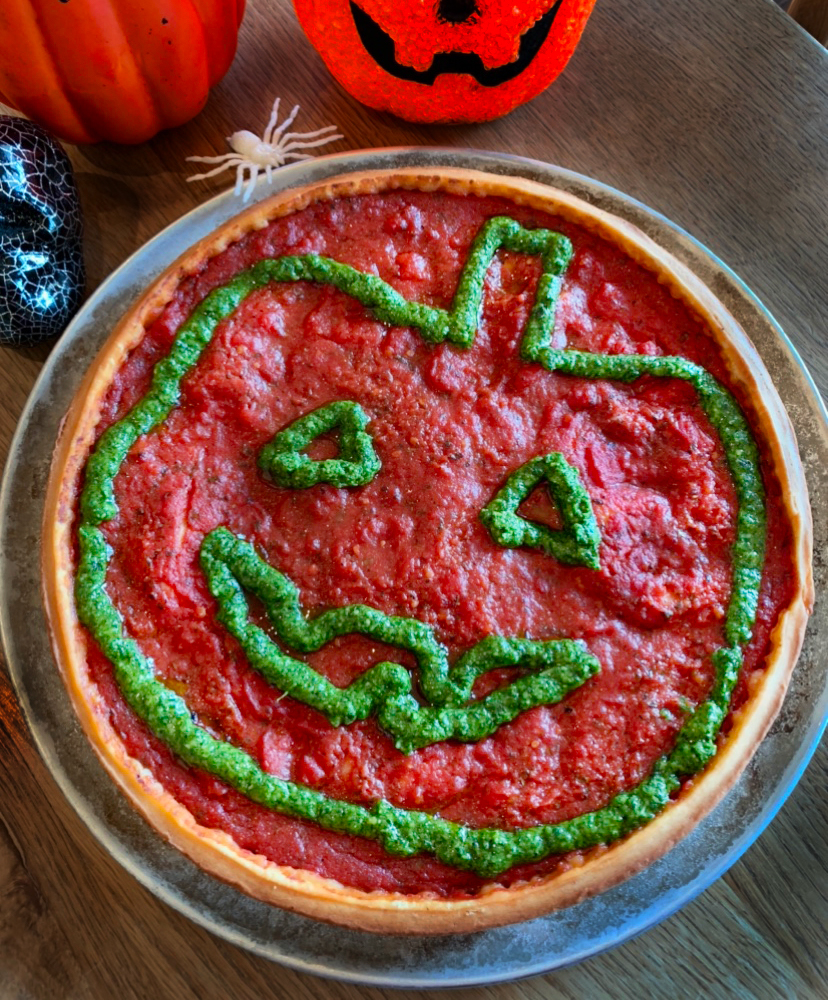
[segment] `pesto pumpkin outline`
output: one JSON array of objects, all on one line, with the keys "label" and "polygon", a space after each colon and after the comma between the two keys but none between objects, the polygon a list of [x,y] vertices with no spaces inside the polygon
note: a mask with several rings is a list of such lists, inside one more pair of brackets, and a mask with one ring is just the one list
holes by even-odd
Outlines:
[{"label": "pesto pumpkin outline", "polygon": [[[655,818],[681,786],[680,778],[700,771],[716,754],[716,737],[725,718],[742,661],[742,646],[749,640],[756,615],[765,537],[764,495],[756,445],[735,398],[700,366],[679,357],[596,355],[550,348],[557,294],[572,251],[567,238],[547,230],[526,230],[513,220],[499,216],[486,223],[475,238],[450,311],[408,302],[382,280],[316,254],[262,261],[205,297],[178,331],[169,355],[155,365],[150,390],[130,412],[104,432],[89,458],[80,500],[79,559],[74,590],[78,614],[112,664],[115,680],[129,706],[185,763],[204,769],[262,805],[333,830],[377,840],[391,855],[408,856],[427,851],[447,864],[493,878],[517,864],[617,840]],[[543,269],[520,349],[523,359],[569,375],[630,381],[642,376],[677,377],[691,384],[722,443],[737,495],[736,539],[733,548],[732,591],[725,622],[726,643],[710,655],[716,675],[709,698],[697,707],[678,732],[674,748],[656,761],[649,776],[633,789],[617,794],[605,807],[566,821],[511,831],[463,826],[427,813],[399,808],[381,800],[369,808],[331,798],[313,789],[268,775],[243,750],[211,736],[194,722],[185,701],[155,678],[152,666],[133,639],[123,636],[122,619],[106,593],[105,580],[110,551],[99,525],[117,515],[113,481],[134,441],[164,421],[178,402],[181,378],[194,366],[220,322],[232,313],[249,292],[271,281],[308,280],[332,284],[356,298],[384,323],[417,327],[427,342],[449,341],[463,347],[472,344],[482,301],[483,280],[492,258],[499,247],[542,256]]]}]

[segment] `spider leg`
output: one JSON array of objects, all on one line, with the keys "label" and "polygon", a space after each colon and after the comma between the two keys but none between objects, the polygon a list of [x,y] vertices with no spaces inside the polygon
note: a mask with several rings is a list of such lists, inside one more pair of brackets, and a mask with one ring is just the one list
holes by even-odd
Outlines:
[{"label": "spider leg", "polygon": [[[192,181],[206,179],[211,177],[227,169],[231,169],[238,164],[228,160],[217,167],[209,171],[191,176],[185,179],[189,182]],[[236,162],[242,162],[240,159]]]},{"label": "spider leg", "polygon": [[247,202],[249,199],[255,188],[259,173],[258,165],[250,164],[250,176],[243,199],[243,202]]},{"label": "spider leg", "polygon": [[278,145],[281,137],[286,130],[294,121],[300,109],[298,104],[295,105],[290,114],[272,135],[271,141],[276,143]]},{"label": "spider leg", "polygon": [[234,158],[237,154],[231,152],[216,156],[194,156],[186,157],[187,161],[207,163],[216,163],[228,161]]},{"label": "spider leg", "polygon": [[271,115],[267,126],[262,137],[262,141],[266,144],[271,144],[273,131],[276,126],[280,104],[280,99],[278,96],[274,102]]},{"label": "spider leg", "polygon": [[237,196],[241,194],[242,188],[246,178],[245,173],[250,167],[249,161],[243,161],[237,166],[236,175],[236,181],[234,189],[234,194]]},{"label": "spider leg", "polygon": [[[330,125],[311,132],[299,133],[289,133],[282,135],[279,145],[282,146],[296,140],[314,139],[319,136],[323,136],[336,130],[337,126]],[[334,137],[331,136],[324,141],[332,141]]]},{"label": "spider leg", "polygon": [[[327,135],[321,138],[310,141],[298,140],[286,143],[280,147],[283,154],[297,149],[301,149],[318,147],[343,138],[339,133],[334,135]],[[315,132],[310,135],[315,135]]]}]

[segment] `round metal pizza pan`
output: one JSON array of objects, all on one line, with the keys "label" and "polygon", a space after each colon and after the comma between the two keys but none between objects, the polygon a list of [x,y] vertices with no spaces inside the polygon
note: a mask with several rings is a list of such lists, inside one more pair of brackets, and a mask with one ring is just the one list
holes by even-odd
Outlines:
[{"label": "round metal pizza pan", "polygon": [[[483,984],[528,977],[571,964],[627,940],[670,915],[720,877],[761,833],[791,791],[813,753],[828,717],[828,676],[822,651],[828,640],[828,569],[818,554],[828,550],[828,518],[814,517],[817,603],[785,703],[771,731],[728,796],[688,837],[645,871],[596,898],[531,922],[472,934],[420,939],[372,934],[331,927],[257,902],[207,875],[156,835],[130,806],[104,772],[79,727],[53,661],[41,600],[38,553],[45,483],[60,422],[85,371],[118,318],[146,285],[183,251],[241,209],[230,190],[176,221],[125,262],[90,298],[51,353],[25,409],[12,445],[0,498],[0,627],[13,682],[38,748],[61,789],[104,848],[150,891],[203,927],[245,949],[298,970],[362,984],[420,988]],[[815,386],[785,334],[745,285],[707,250],[662,216],[603,184],[550,165],[501,154],[423,148],[367,151],[320,158],[278,170],[272,187],[261,185],[253,197],[349,171],[417,166],[459,166],[533,179],[565,190],[636,224],[699,275],[742,324],[763,357],[795,426],[815,512],[824,511],[828,497],[828,418]]]}]

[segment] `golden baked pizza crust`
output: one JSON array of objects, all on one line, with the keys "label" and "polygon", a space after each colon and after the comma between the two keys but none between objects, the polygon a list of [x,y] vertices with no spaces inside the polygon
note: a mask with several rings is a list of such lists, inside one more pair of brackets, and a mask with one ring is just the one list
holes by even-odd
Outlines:
[{"label": "golden baked pizza crust", "polygon": [[[325,921],[381,933],[416,934],[460,933],[528,919],[578,902],[611,887],[646,867],[692,830],[732,786],[776,717],[799,652],[813,598],[811,567],[811,521],[805,482],[792,427],[765,369],[744,332],[700,280],[635,227],[560,191],[519,179],[490,176],[466,170],[413,170],[350,174],[302,189],[285,191],[250,208],[184,254],[145,293],[116,328],[88,372],[65,419],[54,456],[48,489],[43,539],[43,587],[56,660],[83,728],[110,776],[154,828],[205,871],[266,902]],[[275,863],[240,847],[228,833],[200,825],[144,765],[130,755],[112,724],[109,706],[87,668],[88,632],[79,622],[73,594],[76,556],[75,528],[77,501],[84,467],[97,435],[101,405],[114,377],[187,276],[198,274],[206,263],[247,234],[316,202],[399,189],[501,196],[573,222],[607,239],[652,273],[703,322],[717,342],[732,385],[749,401],[762,450],[774,472],[792,537],[793,595],[774,626],[764,664],[747,679],[748,697],[738,709],[711,765],[683,784],[680,794],[651,823],[613,844],[572,853],[566,865],[544,876],[502,887],[494,880],[472,898],[359,890],[312,872]]]}]

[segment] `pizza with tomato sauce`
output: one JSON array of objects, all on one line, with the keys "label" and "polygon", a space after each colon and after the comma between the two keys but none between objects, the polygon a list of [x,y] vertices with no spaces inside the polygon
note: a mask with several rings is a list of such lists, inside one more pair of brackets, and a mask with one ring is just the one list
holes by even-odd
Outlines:
[{"label": "pizza with tomato sauce", "polygon": [[55,451],[44,528],[44,588],[56,657],[81,723],[112,778],[156,829],[204,869],[255,897],[321,919],[373,931],[423,934],[467,931],[532,917],[598,893],[648,865],[691,829],[732,785],[775,716],[797,657],[812,600],[810,511],[793,431],[767,374],[747,337],[708,289],[639,230],[560,191],[518,180],[448,169],[353,174],[274,196],[225,225],[170,267],[119,323],[79,390]]}]

